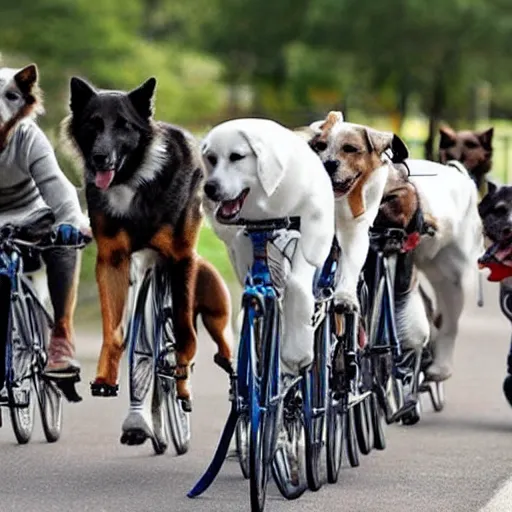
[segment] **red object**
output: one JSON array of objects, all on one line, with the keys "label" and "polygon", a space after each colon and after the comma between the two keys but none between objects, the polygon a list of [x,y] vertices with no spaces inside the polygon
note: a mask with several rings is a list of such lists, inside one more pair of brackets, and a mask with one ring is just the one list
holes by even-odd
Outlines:
[{"label": "red object", "polygon": [[419,233],[417,232],[413,232],[407,236],[407,238],[403,244],[402,248],[402,252],[406,252],[410,251],[414,249],[419,245],[421,238]]},{"label": "red object", "polygon": [[512,277],[512,267],[503,264],[498,262],[486,262],[484,263],[479,263],[479,268],[489,268],[491,271],[490,275],[487,278],[488,281],[493,282],[498,282],[509,277]]}]

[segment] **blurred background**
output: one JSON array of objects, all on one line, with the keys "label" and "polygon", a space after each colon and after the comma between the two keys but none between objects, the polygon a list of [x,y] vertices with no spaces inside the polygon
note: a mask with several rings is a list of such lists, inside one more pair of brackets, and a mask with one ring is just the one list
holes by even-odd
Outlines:
[{"label": "blurred background", "polygon": [[[61,153],[58,139],[59,123],[67,113],[69,76],[76,74],[86,78],[101,88],[130,89],[152,75],[158,78],[156,112],[159,119],[181,124],[200,136],[212,125],[231,117],[260,116],[272,118],[292,128],[323,118],[328,110],[343,109],[347,120],[394,131],[406,140],[414,156],[436,159],[438,126],[444,122],[457,129],[495,129],[494,177],[501,182],[509,180],[508,169],[512,154],[512,61],[508,52],[512,41],[512,5],[510,0],[83,0],[3,0],[0,9],[0,49],[4,65],[21,67],[33,61],[38,63],[47,114],[39,122],[53,141],[63,168],[75,184],[81,187],[80,170]],[[233,277],[222,247],[206,226],[201,237],[200,252],[215,263],[230,282]],[[87,249],[82,269],[81,306],[97,303],[93,281],[94,249]]]}]

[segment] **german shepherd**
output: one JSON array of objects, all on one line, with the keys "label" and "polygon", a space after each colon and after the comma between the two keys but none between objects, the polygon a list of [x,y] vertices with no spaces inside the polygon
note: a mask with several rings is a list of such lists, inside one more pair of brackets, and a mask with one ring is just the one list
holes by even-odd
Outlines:
[{"label": "german shepherd", "polygon": [[70,114],[63,124],[64,133],[75,148],[83,164],[87,203],[93,235],[97,244],[96,278],[100,297],[103,326],[103,343],[98,363],[96,379],[90,384],[93,396],[116,396],[120,357],[123,349],[122,317],[129,285],[130,254],[143,249],[154,249],[169,263],[175,332],[178,345],[178,395],[190,411],[191,403],[188,382],[190,366],[196,351],[195,321],[198,314],[218,347],[215,362],[231,373],[231,347],[227,337],[230,319],[230,299],[226,286],[214,268],[196,255],[196,246],[202,219],[201,194],[204,171],[197,143],[191,135],[180,128],[153,119],[153,107],[156,79],[152,78],[130,92],[99,90],[80,78],[72,77],[70,85]]},{"label": "german shepherd", "polygon": [[493,128],[483,131],[459,131],[457,132],[447,126],[440,128],[439,157],[439,161],[444,164],[451,160],[457,160],[465,166],[476,185],[480,196],[480,200],[487,194],[489,181],[486,175],[491,171],[492,165],[493,148],[492,144],[493,136]]}]

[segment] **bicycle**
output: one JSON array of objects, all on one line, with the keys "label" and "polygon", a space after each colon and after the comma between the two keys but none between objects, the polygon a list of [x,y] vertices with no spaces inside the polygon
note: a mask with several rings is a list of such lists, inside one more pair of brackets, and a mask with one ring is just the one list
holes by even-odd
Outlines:
[{"label": "bicycle", "polygon": [[[277,283],[281,282],[283,265],[273,265],[271,270],[267,256],[267,244],[274,242],[281,234],[300,230],[300,219],[295,217],[261,221],[240,220],[235,224],[243,226],[245,233],[251,240],[253,249],[253,264],[246,277],[242,301],[244,316],[238,351],[237,370],[231,377],[230,395],[231,409],[212,461],[202,476],[188,494],[190,498],[197,497],[206,491],[216,478],[226,458],[230,443],[237,429],[238,451],[246,450],[240,459],[243,474],[250,480],[251,510],[260,512],[264,509],[268,481],[272,472],[281,492],[289,499],[297,498],[305,491],[306,487],[301,475],[292,469],[302,466],[303,461],[296,458],[304,456],[300,449],[291,451],[278,449],[278,435],[292,435],[291,445],[298,446],[303,435],[302,403],[302,375],[287,383],[282,382],[280,374],[280,319],[279,302],[281,292]],[[271,271],[278,273],[278,279],[272,279]],[[274,458],[279,450],[280,456]]]},{"label": "bicycle", "polygon": [[[151,411],[153,427],[149,433],[146,429],[130,429],[130,444],[142,444],[149,436],[155,453],[159,455],[166,452],[171,440],[177,454],[182,455],[188,451],[191,436],[190,413],[183,400],[177,397],[176,373],[177,363],[177,349],[173,326],[172,303],[170,279],[165,262],[159,261],[145,269],[142,274],[136,258],[132,257],[130,269],[130,287],[128,297],[126,315],[126,333],[124,343],[128,350],[129,390],[131,403],[142,406],[152,384]],[[125,432],[121,438],[122,443],[128,442],[128,437]]]},{"label": "bicycle", "polygon": [[[52,229],[54,214],[44,213],[27,220],[25,226],[5,225],[0,228],[0,289],[3,314],[0,322],[3,341],[0,357],[0,382],[4,385],[6,393],[0,399],[0,405],[9,409],[12,426],[18,443],[25,444],[30,441],[34,424],[35,396],[38,402],[45,439],[52,444],[60,438],[62,428],[63,404],[63,394],[71,401],[81,401],[74,388],[75,383],[80,380],[79,376],[63,379],[45,375],[49,334],[53,324],[52,317],[40,300],[28,276],[23,272],[30,266],[32,271],[40,266],[40,255],[42,251],[58,247],[82,248],[92,240],[70,224],[62,224]],[[0,408],[0,427],[2,424],[2,417]]]},{"label": "bicycle", "polygon": [[[400,421],[404,424],[411,425],[419,421],[421,412],[420,407],[419,394],[428,392],[435,410],[442,410],[444,403],[444,387],[442,382],[432,383],[423,381],[423,373],[430,361],[431,346],[428,342],[424,347],[420,358],[412,351],[404,352],[397,334],[395,315],[395,281],[397,265],[412,267],[412,253],[400,254],[400,250],[408,235],[403,228],[371,228],[370,233],[370,249],[364,271],[366,284],[369,291],[369,344],[373,366],[375,370],[374,386],[387,424]],[[431,234],[427,231],[421,234]]]}]

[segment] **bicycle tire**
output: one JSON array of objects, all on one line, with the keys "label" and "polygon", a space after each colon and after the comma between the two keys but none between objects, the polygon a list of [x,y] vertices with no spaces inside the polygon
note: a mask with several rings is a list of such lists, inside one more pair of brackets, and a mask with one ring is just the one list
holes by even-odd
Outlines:
[{"label": "bicycle tire", "polygon": [[326,447],[327,479],[329,483],[337,483],[343,458],[344,430],[345,429],[344,414],[341,400],[337,401],[331,395],[327,412],[327,432]]},{"label": "bicycle tire", "polygon": [[[32,361],[32,357],[26,357],[15,363],[15,358],[13,348],[14,343],[23,343],[20,337],[15,339],[14,334],[11,334],[11,341],[6,346],[7,373],[6,386],[8,395],[11,423],[16,439],[19,444],[27,444],[30,440],[33,432],[34,424],[35,408]],[[17,335],[23,337],[28,338],[29,334],[26,326],[21,326],[21,318],[20,303],[16,302],[11,305],[10,318],[8,324],[9,332],[14,333],[15,329]],[[20,376],[19,380],[15,380],[15,371]],[[23,347],[18,349],[24,351]],[[21,361],[22,366],[17,363]],[[16,318],[15,322],[12,320]]]},{"label": "bicycle tire", "polygon": [[190,413],[184,411],[181,401],[177,398],[176,391],[176,384],[175,379],[166,379],[164,386],[164,397],[163,401],[164,411],[164,418],[177,455],[184,455],[189,449],[191,436],[190,417]]},{"label": "bicycle tire", "polygon": [[237,424],[235,434],[236,449],[240,467],[244,479],[249,479],[250,474],[249,461],[249,444],[250,426],[248,417],[246,413],[242,413],[239,418]]},{"label": "bicycle tire", "polygon": [[351,467],[358,467],[360,464],[359,454],[357,441],[355,433],[354,418],[354,413],[353,408],[349,408],[345,415],[345,439],[346,443],[347,455],[348,460]]},{"label": "bicycle tire", "polygon": [[[265,506],[267,487],[272,468],[272,461],[275,454],[277,427],[279,421],[277,404],[271,404],[272,389],[274,384],[272,376],[279,358],[274,343],[270,343],[272,337],[276,340],[278,325],[278,313],[277,306],[274,302],[273,307],[268,307],[266,320],[262,359],[258,364],[254,339],[250,342],[249,393],[250,433],[249,444],[250,492],[251,512],[262,512]],[[258,368],[262,369],[258,384]],[[253,329],[251,325],[251,338],[254,338]]]},{"label": "bicycle tire", "polygon": [[[302,403],[298,403],[295,410],[288,411],[288,418],[284,417],[282,426],[279,434],[279,438],[283,442],[278,444],[275,455],[272,462],[272,471],[275,483],[283,497],[290,501],[299,498],[308,489],[306,470],[306,432],[302,407]],[[300,389],[296,389],[296,393],[301,393]]]},{"label": "bicycle tire", "polygon": [[384,427],[384,420],[383,413],[379,405],[377,397],[375,393],[372,393],[370,402],[371,414],[374,436],[374,441],[373,445],[376,450],[384,450],[386,447],[386,441]]},{"label": "bicycle tire", "polygon": [[367,412],[366,403],[365,405],[366,399],[359,402],[353,406],[355,433],[360,453],[367,456],[371,451],[371,443],[369,429],[371,428],[370,419]]},{"label": "bicycle tire", "polygon": [[45,437],[48,443],[52,443],[57,442],[60,438],[62,432],[63,418],[63,399],[62,394],[56,384],[44,378],[38,376],[35,380],[35,388],[38,400],[43,431]]}]

